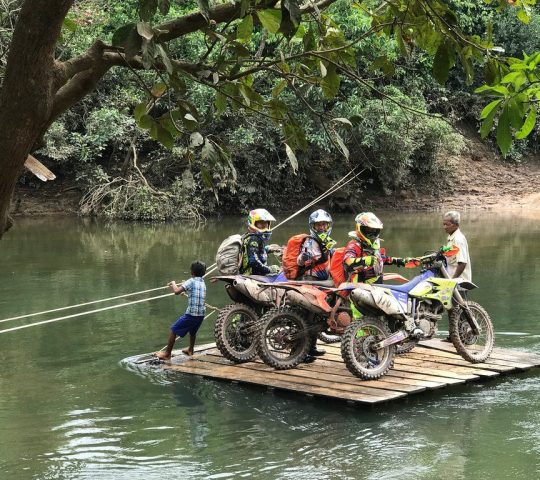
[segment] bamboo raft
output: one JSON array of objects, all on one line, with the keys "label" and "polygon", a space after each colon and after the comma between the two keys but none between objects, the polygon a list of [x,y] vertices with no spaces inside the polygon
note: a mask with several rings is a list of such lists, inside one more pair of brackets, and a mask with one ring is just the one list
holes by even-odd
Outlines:
[{"label": "bamboo raft", "polygon": [[181,354],[173,357],[171,361],[160,364],[163,369],[209,378],[262,386],[270,388],[364,404],[375,404],[406,397],[412,394],[497,377],[503,374],[521,372],[540,366],[540,355],[496,347],[486,363],[472,364],[459,357],[451,343],[435,339],[421,342],[414,350],[406,354],[396,356],[393,368],[381,379],[374,381],[364,381],[352,375],[346,368],[341,357],[339,344],[322,345],[327,353],[311,364],[302,364],[294,369],[279,371],[267,366],[258,360],[241,364],[235,364],[222,357],[214,343],[198,347],[193,357],[186,357]]}]

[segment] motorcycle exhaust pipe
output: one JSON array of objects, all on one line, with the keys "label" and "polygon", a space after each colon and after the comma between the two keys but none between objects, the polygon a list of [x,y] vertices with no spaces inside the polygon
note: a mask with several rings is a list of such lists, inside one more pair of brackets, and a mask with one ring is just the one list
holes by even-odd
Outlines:
[{"label": "motorcycle exhaust pipe", "polygon": [[368,291],[361,288],[353,289],[350,296],[357,307],[365,307],[378,308],[378,307],[372,296],[371,292]]}]

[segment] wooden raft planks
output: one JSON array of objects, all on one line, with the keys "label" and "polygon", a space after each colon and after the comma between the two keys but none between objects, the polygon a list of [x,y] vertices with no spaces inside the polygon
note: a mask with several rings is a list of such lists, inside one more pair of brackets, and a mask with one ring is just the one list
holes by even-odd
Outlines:
[{"label": "wooden raft planks", "polygon": [[435,339],[422,342],[409,353],[395,357],[394,367],[381,379],[374,381],[364,381],[352,375],[347,369],[342,361],[339,344],[321,345],[328,352],[311,364],[302,364],[294,369],[278,371],[267,366],[259,360],[242,364],[234,364],[221,356],[214,343],[198,347],[194,356],[188,359],[182,355],[173,358],[172,362],[163,364],[163,368],[204,377],[245,383],[330,398],[338,399],[367,404],[375,404],[405,397],[411,394],[498,376],[504,373],[521,371],[540,366],[540,356],[519,351],[497,348],[485,363],[472,364],[464,360],[456,352],[452,344]]}]

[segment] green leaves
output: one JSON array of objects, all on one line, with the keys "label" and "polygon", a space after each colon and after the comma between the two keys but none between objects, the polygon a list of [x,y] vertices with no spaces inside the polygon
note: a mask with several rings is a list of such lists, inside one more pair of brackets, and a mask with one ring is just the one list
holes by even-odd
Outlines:
[{"label": "green leaves", "polygon": [[496,134],[497,143],[503,155],[507,154],[510,148],[512,142],[512,138],[510,130],[510,118],[509,109],[505,106],[499,118],[497,127]]},{"label": "green leaves", "polygon": [[449,41],[445,40],[439,46],[437,50],[434,58],[433,69],[433,75],[440,84],[444,84],[448,78],[449,73],[450,69],[454,66],[455,62],[455,54],[453,46]]},{"label": "green leaves", "polygon": [[281,23],[282,18],[282,14],[281,10],[273,9],[269,9],[265,10],[259,11],[258,10],[257,15],[261,23],[269,32],[274,34],[278,33]]},{"label": "green leaves", "polygon": [[253,19],[252,15],[247,15],[243,19],[238,26],[237,31],[237,40],[239,41],[246,42],[250,40],[253,30]]},{"label": "green leaves", "polygon": [[333,99],[336,95],[339,90],[341,80],[340,76],[336,73],[336,69],[335,65],[331,64],[326,69],[326,74],[320,82],[324,97],[328,99]]},{"label": "green leaves", "polygon": [[523,139],[527,137],[533,130],[536,123],[536,108],[532,105],[526,118],[522,126],[519,131],[515,134],[516,139]]}]

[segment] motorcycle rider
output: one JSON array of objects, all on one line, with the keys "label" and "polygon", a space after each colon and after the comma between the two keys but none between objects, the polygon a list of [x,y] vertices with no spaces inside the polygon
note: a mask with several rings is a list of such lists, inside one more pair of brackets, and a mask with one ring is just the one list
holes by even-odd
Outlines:
[{"label": "motorcycle rider", "polygon": [[[355,231],[349,233],[350,240],[346,247],[343,265],[349,280],[347,281],[355,283],[362,282],[371,284],[374,283],[382,283],[383,265],[389,265],[404,266],[410,260],[397,257],[390,257],[385,255],[384,249],[381,251],[379,234],[383,228],[383,224],[378,217],[371,212],[362,212],[355,217]],[[353,316],[356,320],[361,317],[361,313],[351,304]]]},{"label": "motorcycle rider", "polygon": [[277,274],[280,269],[278,265],[267,265],[267,243],[272,235],[271,225],[276,219],[265,209],[254,209],[249,212],[247,224],[247,233],[244,237],[242,244],[242,261],[239,270],[240,273],[246,275],[260,275]]},{"label": "motorcycle rider", "polygon": [[332,218],[330,214],[324,210],[318,209],[311,214],[308,220],[310,235],[306,237],[301,247],[297,262],[303,273],[302,279],[307,280],[327,280],[329,276],[328,268],[330,256],[336,243],[330,236],[332,229]]},{"label": "motorcycle rider", "polygon": [[[324,210],[318,209],[310,215],[308,222],[310,231],[310,235],[305,239],[301,247],[297,262],[303,272],[302,280],[327,280],[329,276],[328,268],[330,255],[336,243],[330,236],[332,229],[332,218],[330,214]],[[323,349],[318,349],[316,345],[317,339],[316,333],[310,337],[310,349],[304,362],[309,363],[315,360],[315,357],[322,356],[327,352]]]}]

